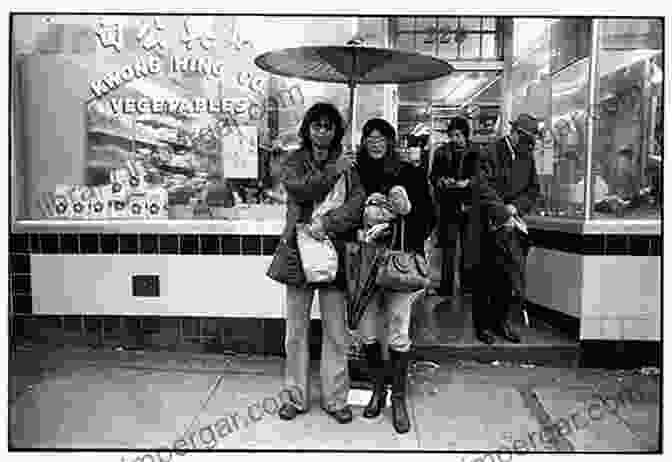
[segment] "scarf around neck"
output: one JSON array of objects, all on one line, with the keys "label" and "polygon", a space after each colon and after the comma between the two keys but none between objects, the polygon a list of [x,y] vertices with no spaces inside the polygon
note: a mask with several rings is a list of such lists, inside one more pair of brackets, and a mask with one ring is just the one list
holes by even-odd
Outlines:
[{"label": "scarf around neck", "polygon": [[385,194],[394,185],[401,166],[400,162],[392,158],[387,155],[381,159],[374,159],[364,152],[360,152],[357,157],[357,170],[362,184],[367,195],[377,192]]}]

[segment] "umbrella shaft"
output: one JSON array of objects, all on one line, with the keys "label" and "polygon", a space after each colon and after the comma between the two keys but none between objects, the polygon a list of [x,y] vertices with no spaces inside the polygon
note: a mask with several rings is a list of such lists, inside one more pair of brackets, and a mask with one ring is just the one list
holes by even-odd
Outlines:
[{"label": "umbrella shaft", "polygon": [[349,85],[349,123],[351,139],[350,141],[351,143],[350,148],[354,149],[356,145],[356,134],[355,130],[356,120],[356,84],[352,81]]}]

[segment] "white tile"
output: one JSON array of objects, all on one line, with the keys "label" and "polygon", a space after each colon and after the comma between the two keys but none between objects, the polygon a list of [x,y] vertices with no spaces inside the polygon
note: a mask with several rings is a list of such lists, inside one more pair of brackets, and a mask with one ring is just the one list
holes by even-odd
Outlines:
[{"label": "white tile", "polygon": [[627,340],[660,340],[660,323],[657,316],[648,316],[636,319],[623,319],[623,337]]},{"label": "white tile", "polygon": [[614,318],[604,318],[600,320],[601,328],[601,334],[600,338],[604,340],[619,340],[623,339],[623,323],[622,319]]},{"label": "white tile", "polygon": [[580,339],[601,339],[601,320],[598,318],[586,318],[582,317],[580,321]]},{"label": "white tile", "polygon": [[656,257],[621,256],[585,256],[584,261],[584,281],[582,299],[582,316],[588,316],[633,317],[658,313],[660,307],[660,289],[661,285],[660,268],[660,258]]},{"label": "white tile", "polygon": [[[265,276],[271,256],[169,255],[34,255],[32,262],[32,287],[35,313],[42,314],[166,315],[279,318],[284,315],[284,287]],[[155,274],[160,276],[160,297],[154,298],[132,297],[131,278],[133,274]]]}]

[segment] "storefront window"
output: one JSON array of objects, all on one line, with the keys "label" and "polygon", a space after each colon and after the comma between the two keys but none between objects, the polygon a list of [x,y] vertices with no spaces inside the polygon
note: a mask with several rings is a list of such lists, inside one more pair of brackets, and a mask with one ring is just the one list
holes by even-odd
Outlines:
[{"label": "storefront window", "polygon": [[[590,215],[592,219],[609,218],[654,218],[660,215],[662,195],[662,82],[662,24],[660,20],[611,19],[598,21],[600,50],[597,58],[597,104],[593,126],[592,163],[589,178],[591,190]],[[543,135],[538,141],[535,159],[543,194],[536,210],[539,215],[582,219],[586,217],[585,194],[588,128],[588,95],[590,67],[590,31],[594,21],[586,19],[535,19],[514,19],[514,63],[512,77],[513,99],[513,117],[525,111],[544,121]]]},{"label": "storefront window", "polygon": [[[254,57],[273,49],[311,44],[343,44],[353,36],[353,17],[292,18],[215,16],[137,16],[17,15],[13,17],[15,130],[16,190],[15,217],[20,220],[63,219],[111,220],[152,219],[282,218],[285,195],[279,181],[279,165],[290,150],[298,147],[297,129],[306,109],[320,99],[337,104],[347,121],[347,87],[270,76],[255,66]],[[358,107],[367,107],[360,117],[383,116],[384,99],[382,92],[364,92]],[[379,46],[384,42],[384,18],[364,18],[368,41]],[[377,19],[380,33],[369,33]]]},{"label": "storefront window", "polygon": [[659,216],[662,204],[662,165],[663,155],[662,90],[663,76],[662,53],[662,20],[617,19],[601,20],[600,37],[600,52],[598,58],[599,86],[597,108],[599,116],[595,125],[593,156],[594,183],[593,214],[594,218],[653,218]]}]

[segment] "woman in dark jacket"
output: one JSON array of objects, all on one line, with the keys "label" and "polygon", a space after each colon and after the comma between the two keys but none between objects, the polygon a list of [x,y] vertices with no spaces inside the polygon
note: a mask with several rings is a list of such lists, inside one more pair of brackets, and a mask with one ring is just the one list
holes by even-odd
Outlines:
[{"label": "woman in dark jacket", "polygon": [[[405,190],[404,204],[397,204],[405,222],[404,243],[406,249],[424,255],[424,244],[434,225],[434,212],[428,182],[423,169],[400,161],[395,149],[396,132],[386,120],[376,118],[369,121],[363,126],[361,148],[357,158],[357,169],[367,197],[376,193],[388,196],[391,190]],[[373,395],[364,412],[364,417],[371,418],[379,416],[385,403],[385,378],[387,370],[383,357],[382,346],[377,336],[379,310],[387,317],[387,340],[390,355],[389,374],[392,378],[392,407],[394,428],[399,433],[407,433],[410,427],[406,405],[406,380],[410,346],[409,330],[411,307],[418,293],[398,292],[380,290],[369,305],[360,323],[368,365],[375,378]],[[401,244],[401,236],[397,235],[398,240],[392,244],[396,250]]]},{"label": "woman in dark jacket", "polygon": [[[306,224],[308,232],[318,238],[328,236],[337,247],[339,242],[350,237],[360,223],[365,195],[354,166],[354,155],[342,154],[341,143],[344,132],[344,122],[337,109],[329,103],[317,103],[307,111],[300,129],[302,147],[289,155],[282,167],[281,177],[288,196],[285,228],[281,237],[288,242],[295,242],[297,224]],[[352,413],[346,401],[349,389],[348,356],[348,337],[345,318],[346,308],[343,271],[343,264],[339,261],[339,273],[334,283],[309,285],[305,287],[286,286],[286,389],[300,389],[301,395],[297,401],[283,404],[279,411],[279,416],[286,421],[308,411],[310,402],[309,365],[309,336],[310,316],[315,290],[319,291],[319,304],[323,329],[321,372],[323,397],[322,405],[326,412],[342,424],[352,421]],[[348,197],[343,205],[329,212],[317,221],[311,221],[312,209],[325,198],[342,174],[348,175]]]}]

